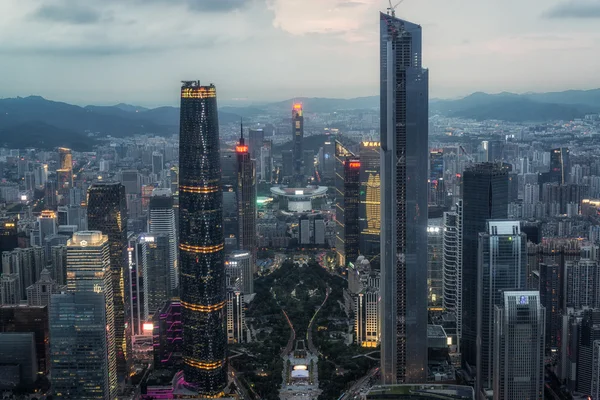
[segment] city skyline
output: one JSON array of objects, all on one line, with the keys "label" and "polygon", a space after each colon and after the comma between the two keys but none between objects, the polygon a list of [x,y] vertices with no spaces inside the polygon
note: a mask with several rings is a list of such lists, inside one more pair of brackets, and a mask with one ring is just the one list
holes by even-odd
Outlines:
[{"label": "city skyline", "polygon": [[[203,63],[204,73],[223,89],[223,103],[237,103],[236,99],[268,101],[298,96],[353,97],[377,94],[376,14],[389,6],[385,0],[307,0],[301,4],[288,0],[229,0],[212,4],[187,0],[142,2],[138,0],[124,3],[113,1],[85,5],[68,0],[53,0],[40,5],[32,0],[12,1],[1,4],[0,52],[7,61],[0,69],[0,98],[34,94],[80,104],[129,102],[147,106],[178,103],[170,88],[180,78],[192,74],[201,54],[210,51],[213,62]],[[427,32],[424,38],[424,62],[432,69],[432,97],[456,97],[476,91],[498,92],[502,91],[527,92],[600,87],[600,81],[594,72],[600,67],[600,60],[593,56],[600,48],[600,35],[593,30],[600,16],[600,3],[593,1],[570,2],[561,0],[520,2],[513,0],[496,4],[483,4],[474,0],[464,0],[460,8],[450,2],[432,0],[425,2],[405,1],[396,11],[401,18],[419,21]],[[578,60],[578,74],[563,74],[574,59]],[[240,58],[257,61],[245,63],[243,72],[236,61]],[[288,80],[290,70],[300,79]],[[568,48],[570,57],[557,57]],[[173,58],[183,60],[175,65],[167,60]],[[186,23],[203,19],[204,24]],[[36,32],[50,32],[42,37]]]}]

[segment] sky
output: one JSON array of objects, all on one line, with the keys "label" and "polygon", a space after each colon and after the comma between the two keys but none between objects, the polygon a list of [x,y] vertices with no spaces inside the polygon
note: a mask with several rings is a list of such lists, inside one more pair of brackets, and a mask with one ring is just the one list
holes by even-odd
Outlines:
[{"label": "sky", "polygon": [[[150,106],[177,103],[180,80],[199,80],[204,84],[215,83],[221,104],[274,101],[297,97],[353,97],[377,95],[379,83],[378,11],[385,11],[389,0],[0,0],[0,98],[35,95],[76,104],[115,104],[121,102]],[[430,69],[430,97],[451,98],[463,96],[476,91],[497,92],[534,92],[600,88],[600,0],[406,0],[397,7],[396,16],[421,25],[423,29],[423,66]]]}]

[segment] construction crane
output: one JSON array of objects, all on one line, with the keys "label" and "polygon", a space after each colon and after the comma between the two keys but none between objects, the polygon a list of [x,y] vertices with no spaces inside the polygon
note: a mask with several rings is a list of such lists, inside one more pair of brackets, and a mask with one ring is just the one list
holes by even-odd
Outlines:
[{"label": "construction crane", "polygon": [[405,0],[400,0],[399,2],[394,5],[392,5],[392,0],[389,0],[389,7],[387,8],[388,14],[388,15],[392,15],[390,16],[395,17],[395,12],[396,8]]}]

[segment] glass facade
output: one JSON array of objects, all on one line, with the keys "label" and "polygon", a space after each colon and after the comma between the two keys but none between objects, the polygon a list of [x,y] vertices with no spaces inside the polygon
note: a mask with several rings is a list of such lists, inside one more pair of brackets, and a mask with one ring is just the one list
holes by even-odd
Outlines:
[{"label": "glass facade", "polygon": [[374,258],[379,258],[380,248],[381,211],[380,190],[380,142],[361,142],[359,150],[360,166],[360,208],[359,212],[360,226],[360,234],[359,243],[360,253],[373,262]]},{"label": "glass facade", "polygon": [[293,105],[292,115],[293,149],[293,168],[294,178],[293,182],[296,187],[303,187],[305,184],[304,180],[303,157],[303,147],[304,125],[303,108],[301,103],[297,103]]},{"label": "glass facade", "polygon": [[[116,336],[116,317],[114,309],[113,279],[110,254],[110,242],[107,236],[98,231],[82,231],[74,234],[67,244],[67,291],[76,296],[57,297],[62,303],[54,307],[55,296],[64,295],[52,295],[52,301],[50,322],[51,340],[51,346],[52,376],[56,378],[64,397],[86,398],[85,395],[71,395],[73,389],[77,393],[82,390],[94,392],[95,385],[87,380],[97,381],[101,373],[108,385],[108,393],[104,388],[103,395],[110,393],[111,398],[116,396],[118,373],[118,360],[115,346]],[[77,365],[75,388],[69,378],[74,372],[70,370],[73,364]],[[64,350],[74,345],[78,350],[65,357]],[[101,361],[104,365],[102,371],[98,365]]]},{"label": "glass facade", "polygon": [[381,371],[383,384],[422,382],[426,381],[427,363],[427,231],[428,213],[427,204],[428,158],[428,71],[422,68],[421,57],[421,26],[396,18],[392,15],[380,14],[380,47],[381,177],[381,282],[382,310]]},{"label": "glass facade", "polygon": [[338,265],[346,266],[350,263],[355,263],[359,253],[359,240],[360,228],[359,224],[360,188],[360,160],[351,152],[336,140],[335,145],[335,155],[336,159],[335,168],[336,200],[335,206],[336,214],[335,218],[336,224],[336,250],[338,254]]},{"label": "glass facade", "polygon": [[527,252],[526,246],[527,240],[525,234],[521,233],[519,221],[505,221],[489,220],[487,224],[486,233],[479,233],[478,258],[480,263],[478,267],[477,300],[477,356],[476,360],[477,370],[476,392],[480,393],[481,389],[493,389],[494,343],[494,310],[496,306],[501,306],[503,302],[503,292],[507,290],[524,290],[526,286]]},{"label": "glass facade", "polygon": [[466,169],[463,174],[461,191],[463,199],[463,226],[462,255],[463,259],[462,276],[462,337],[461,350],[463,357],[463,361],[472,366],[476,364],[477,301],[477,295],[478,237],[480,232],[486,232],[486,221],[490,219],[506,219],[508,215],[508,172],[501,165],[489,163],[482,163]]},{"label": "glass facade", "polygon": [[544,392],[545,373],[544,366],[544,352],[545,308],[540,304],[539,293],[535,291],[505,291],[501,304],[495,308],[495,368],[497,372],[494,377],[494,399],[544,399]]},{"label": "glass facade", "polygon": [[241,127],[242,131],[240,141],[236,147],[237,159],[237,205],[239,233],[238,240],[240,250],[245,250],[251,253],[253,268],[256,262],[257,241],[256,226],[256,219],[257,215],[256,206],[256,163],[251,157],[248,146],[245,144],[243,136],[243,127]]},{"label": "glass facade", "polygon": [[54,398],[77,399],[95,399],[102,400],[116,398],[116,375],[113,380],[115,390],[111,390],[111,377],[109,373],[110,368],[107,362],[108,336],[106,332],[107,319],[105,297],[102,293],[98,293],[93,292],[76,292],[53,295],[50,313],[50,333],[51,379]]},{"label": "glass facade", "polygon": [[130,318],[128,314],[128,308],[125,303],[127,298],[124,288],[128,287],[129,276],[126,271],[127,247],[127,211],[125,191],[125,187],[117,182],[95,182],[89,187],[87,195],[88,217],[88,230],[93,231],[99,231],[108,236],[110,252],[110,263],[112,279],[112,288],[114,304],[115,326],[115,348],[117,360],[117,373],[122,379],[129,374],[129,368],[127,355],[130,351],[131,333],[126,323]]},{"label": "glass facade", "polygon": [[184,375],[187,382],[202,394],[212,396],[220,395],[227,384],[227,357],[225,323],[226,292],[224,262],[224,239],[223,235],[221,174],[219,151],[219,133],[216,90],[214,86],[201,86],[199,81],[187,81],[182,84],[181,95],[180,138],[179,237],[180,293],[182,310]]}]

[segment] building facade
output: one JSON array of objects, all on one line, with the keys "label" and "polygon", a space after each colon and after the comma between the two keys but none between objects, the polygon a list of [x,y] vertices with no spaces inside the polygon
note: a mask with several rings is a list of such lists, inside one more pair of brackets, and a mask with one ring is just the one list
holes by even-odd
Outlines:
[{"label": "building facade", "polygon": [[479,233],[486,232],[486,221],[491,219],[498,220],[508,218],[508,173],[500,164],[484,163],[475,165],[465,170],[462,177],[462,186],[461,191],[463,199],[462,208],[463,212],[462,253],[463,264],[462,273],[462,325],[461,350],[463,357],[463,362],[473,367],[476,363],[477,309],[478,255],[478,243]]},{"label": "building facade", "polygon": [[535,291],[505,291],[503,295],[502,305],[495,308],[495,353],[494,400],[525,398],[530,399],[544,399],[544,355],[545,310],[539,300],[539,293]]},{"label": "building facade", "polygon": [[126,322],[131,317],[126,314],[128,308],[125,303],[127,299],[125,288],[129,286],[129,275],[126,270],[127,244],[127,211],[125,191],[125,187],[117,182],[95,182],[89,187],[87,195],[88,219],[88,230],[93,231],[99,231],[108,237],[110,252],[110,263],[112,282],[113,305],[115,324],[115,348],[117,360],[117,374],[123,378],[129,374],[130,367],[127,355],[131,349],[131,332]]},{"label": "building facade", "polygon": [[251,253],[253,266],[256,264],[257,241],[256,226],[257,213],[256,204],[256,165],[255,160],[251,159],[249,149],[245,142],[243,135],[243,126],[241,126],[241,136],[238,145],[236,146],[237,162],[237,199],[238,225],[239,229],[238,240],[238,248]]},{"label": "building facade", "polygon": [[381,294],[382,298],[381,367],[382,382],[386,384],[399,383],[425,382],[427,373],[427,269],[427,230],[428,128],[428,71],[421,66],[421,26],[396,18],[392,15],[380,14],[380,62],[381,162]]},{"label": "building facade", "polygon": [[[520,221],[488,220],[486,232],[479,233],[478,257],[479,263],[477,306],[477,355],[476,364],[477,368],[476,387],[476,393],[481,393],[483,389],[493,389],[494,365],[494,311],[496,306],[502,306],[504,290],[525,290],[527,257],[526,246],[526,235],[520,232]],[[539,302],[539,293],[536,298]]]},{"label": "building facade", "polygon": [[224,261],[224,238],[223,234],[221,173],[219,154],[219,133],[216,91],[214,85],[202,86],[199,81],[184,81],[181,90],[179,220],[179,236],[180,294],[182,307],[184,376],[187,383],[201,394],[209,396],[221,395],[227,384],[227,371],[225,319],[226,293]]},{"label": "building facade", "polygon": [[372,141],[360,142],[359,152],[360,166],[360,208],[359,212],[360,228],[359,247],[360,253],[371,260],[375,258],[379,259],[380,250],[381,206],[380,155],[380,142]]}]

